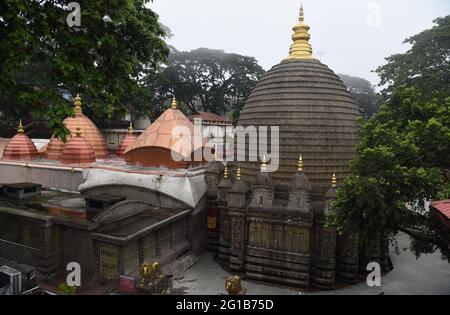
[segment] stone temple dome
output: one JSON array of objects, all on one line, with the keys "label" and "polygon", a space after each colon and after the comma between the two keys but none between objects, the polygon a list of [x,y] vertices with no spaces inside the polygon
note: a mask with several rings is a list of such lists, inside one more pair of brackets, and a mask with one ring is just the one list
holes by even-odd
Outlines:
[{"label": "stone temple dome", "polygon": [[86,164],[95,163],[96,159],[95,151],[85,138],[83,138],[81,132],[81,128],[77,128],[75,136],[70,138],[65,145],[60,157],[60,162],[63,164]]},{"label": "stone temple dome", "polygon": [[[237,126],[255,126],[258,130],[259,126],[279,126],[279,148],[280,164],[278,170],[271,174],[278,188],[287,187],[297,169],[298,156],[302,153],[305,165],[304,171],[312,186],[311,197],[317,208],[322,208],[325,195],[329,187],[329,179],[334,172],[339,179],[348,175],[348,163],[353,158],[357,141],[359,110],[343,82],[332,70],[313,57],[309,39],[309,26],[304,22],[303,7],[300,12],[299,22],[295,25],[293,39],[294,43],[291,47],[289,57],[274,67],[259,81],[246,103],[241,113]],[[254,179],[259,170],[258,162],[242,163],[243,178]]]},{"label": "stone temple dome", "polygon": [[70,117],[65,119],[64,122],[71,133],[72,137],[76,136],[77,128],[81,128],[81,136],[91,145],[95,152],[96,158],[104,158],[108,156],[108,151],[103,137],[101,133],[94,123],[86,116],[83,114],[81,104],[81,98],[77,95],[74,102],[75,110],[75,117]]}]

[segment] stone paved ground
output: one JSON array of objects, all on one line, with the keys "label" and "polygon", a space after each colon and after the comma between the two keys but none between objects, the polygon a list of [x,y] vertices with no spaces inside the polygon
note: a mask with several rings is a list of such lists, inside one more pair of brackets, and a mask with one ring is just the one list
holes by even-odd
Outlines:
[{"label": "stone paved ground", "polygon": [[[394,266],[394,270],[382,278],[382,287],[378,288],[370,288],[364,283],[362,283],[337,290],[325,292],[302,292],[289,288],[277,286],[271,286],[253,282],[243,281],[243,285],[247,290],[247,294],[262,295],[287,295],[310,294],[331,294],[335,295],[350,294],[419,294],[443,294],[450,295],[450,263],[440,260],[440,254],[423,255],[418,261],[409,250],[409,237],[401,233],[397,238],[400,251],[400,255],[396,255],[391,249],[391,256]],[[226,294],[224,287],[225,279],[229,274],[220,267],[213,259],[213,254],[208,252],[203,254],[200,258],[197,264],[192,267],[188,270],[183,278],[174,282],[174,287],[178,293],[201,295],[205,295]]]}]

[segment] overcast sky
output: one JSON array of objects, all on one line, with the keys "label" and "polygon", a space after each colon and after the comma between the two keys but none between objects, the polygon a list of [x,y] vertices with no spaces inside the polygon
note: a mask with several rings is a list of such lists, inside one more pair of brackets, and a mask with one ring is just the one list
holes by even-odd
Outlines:
[{"label": "overcast sky", "polygon": [[[450,14],[450,0],[443,0],[303,0],[305,11],[305,20],[311,27],[311,39],[314,55],[336,72],[363,77],[375,84],[379,83],[377,75],[370,72],[378,66],[384,64],[384,58],[394,53],[403,52],[409,47],[401,43],[404,39],[432,26],[432,21],[437,17]],[[169,27],[174,35],[168,42],[180,50],[190,50],[202,47],[212,48],[255,57],[262,66],[267,70],[287,56],[291,42],[292,28],[298,18],[300,0],[156,0],[148,6],[160,15],[161,22]]]}]

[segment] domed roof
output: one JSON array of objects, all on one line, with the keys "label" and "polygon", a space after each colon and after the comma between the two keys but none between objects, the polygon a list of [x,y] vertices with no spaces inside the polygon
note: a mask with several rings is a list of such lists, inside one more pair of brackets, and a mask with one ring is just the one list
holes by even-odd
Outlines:
[{"label": "domed roof", "polygon": [[232,185],[232,183],[228,176],[228,168],[226,165],[224,168],[224,175],[221,181],[219,182],[218,187],[218,188],[223,189],[229,189]]},{"label": "domed roof", "polygon": [[137,138],[134,134],[134,131],[130,121],[130,127],[128,128],[128,132],[124,137],[120,145],[117,150],[117,155],[119,156],[123,156],[127,148],[131,146],[135,142]]},{"label": "domed roof", "polygon": [[25,135],[22,123],[20,120],[18,131],[18,133],[9,141],[4,150],[2,160],[31,160],[37,158],[38,154],[38,150],[29,137]]},{"label": "domed roof", "polygon": [[267,161],[265,155],[262,160],[261,169],[261,170],[256,176],[256,178],[253,184],[252,188],[265,188],[273,190],[275,189],[275,185],[273,180],[269,173],[267,171]]},{"label": "domed roof", "polygon": [[[182,168],[194,163],[186,162],[188,158],[192,158],[195,148],[201,150],[206,141],[202,136],[201,147],[196,148],[193,123],[177,108],[177,102],[173,98],[172,106],[168,109],[156,120],[149,126],[125,152],[126,161],[134,165],[159,167],[157,166],[165,166],[171,168]],[[178,154],[182,162],[175,161],[171,156],[172,152]]]},{"label": "domed roof", "polygon": [[76,136],[69,139],[65,145],[59,161],[63,164],[88,164],[96,162],[96,157],[95,152],[91,145],[81,135],[81,128],[78,128],[76,132]]},{"label": "domed roof", "polygon": [[304,172],[303,169],[303,159],[301,154],[298,161],[298,171],[292,178],[289,184],[289,189],[290,191],[303,190],[308,192],[311,191],[311,185],[308,178]]},{"label": "domed roof", "polygon": [[96,158],[104,158],[108,156],[108,151],[103,137],[101,133],[94,123],[86,116],[83,114],[81,104],[81,98],[77,95],[74,102],[75,110],[75,118],[69,117],[64,120],[66,126],[70,131],[73,138],[76,133],[78,127],[81,129],[81,136],[91,145],[95,152]]},{"label": "domed roof", "polygon": [[43,154],[46,159],[53,160],[59,160],[64,149],[64,144],[60,139],[53,137],[52,137],[46,148],[45,152]]},{"label": "domed roof", "polygon": [[239,193],[245,193],[249,191],[249,188],[246,183],[242,180],[241,179],[241,171],[240,167],[238,167],[236,176],[236,180],[234,182],[231,187],[230,192]]},{"label": "domed roof", "polygon": [[[278,186],[287,186],[296,170],[298,154],[302,153],[307,165],[305,172],[310,181],[312,187],[311,196],[312,201],[323,201],[325,193],[329,187],[329,178],[333,170],[337,170],[344,178],[348,173],[348,162],[353,158],[357,141],[358,129],[357,120],[361,117],[357,106],[346,87],[336,74],[325,65],[312,57],[308,41],[309,37],[303,19],[303,12],[301,12],[300,21],[294,28],[294,43],[288,58],[272,68],[258,83],[247,101],[240,115],[237,126],[279,126],[279,148],[280,164],[278,170],[271,175]],[[258,173],[258,165],[254,163],[242,163],[242,172],[246,178],[254,176]]]}]

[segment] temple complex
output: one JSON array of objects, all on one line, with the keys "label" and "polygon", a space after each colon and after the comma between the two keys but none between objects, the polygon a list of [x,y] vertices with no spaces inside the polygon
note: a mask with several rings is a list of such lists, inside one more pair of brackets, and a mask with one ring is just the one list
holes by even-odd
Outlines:
[{"label": "temple complex", "polygon": [[[71,133],[66,142],[55,137],[39,152],[24,132],[21,122],[17,133],[4,148],[0,164],[0,258],[35,268],[41,280],[50,281],[57,274],[67,274],[66,265],[72,261],[81,264],[82,284],[101,279],[117,280],[122,276],[140,280],[139,267],[144,263],[160,263],[165,274],[174,274],[178,263],[190,255],[198,255],[207,250],[215,251],[218,262],[226,269],[245,278],[271,283],[279,283],[299,288],[334,289],[337,281],[355,283],[365,268],[365,259],[386,260],[386,245],[382,240],[377,248],[360,250],[357,230],[340,235],[334,227],[326,225],[326,214],[332,210],[331,203],[336,195],[336,189],[348,174],[348,163],[353,158],[357,141],[359,111],[347,88],[334,72],[313,56],[302,6],[298,22],[294,27],[293,43],[287,58],[267,72],[254,89],[241,113],[237,126],[279,126],[280,166],[276,172],[269,172],[270,156],[248,150],[245,157],[236,155],[237,162],[224,162],[222,156],[216,155],[213,162],[207,163],[204,154],[209,145],[203,135],[196,137],[197,127],[179,108],[175,97],[169,108],[140,135],[136,138],[132,125],[114,155],[108,152],[101,132],[83,112],[80,95],[74,97],[75,117],[68,117],[64,122]],[[224,128],[231,124],[214,116],[211,124]],[[256,163],[245,158],[249,155],[258,156]]]}]

